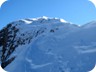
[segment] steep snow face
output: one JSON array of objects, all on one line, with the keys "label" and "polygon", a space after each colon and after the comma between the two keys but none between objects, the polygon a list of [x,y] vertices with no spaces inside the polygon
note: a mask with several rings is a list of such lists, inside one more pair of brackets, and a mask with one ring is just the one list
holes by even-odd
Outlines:
[{"label": "steep snow face", "polygon": [[[14,44],[16,46],[13,51],[11,47],[10,46],[10,41],[7,42],[8,46],[1,45],[0,47],[2,51],[3,48],[8,48],[9,50],[5,52],[4,51],[2,56],[1,54],[1,58],[4,56],[8,55],[6,59],[3,60],[5,60],[2,65],[6,68],[4,69],[7,70],[9,72],[87,72],[91,70],[94,66],[96,62],[96,37],[96,32],[95,34],[96,28],[92,26],[96,24],[94,21],[83,26],[78,26],[74,24],[70,24],[70,23],[65,21],[61,19],[55,18],[42,17],[40,18],[36,18],[24,19],[17,21],[11,23],[11,27],[9,28],[7,27],[9,32],[14,30],[12,29],[14,26],[17,31],[15,36],[11,43],[13,47]],[[4,37],[4,35],[1,35],[1,40]],[[6,62],[9,63],[5,66],[4,66],[6,63]],[[4,32],[1,34],[5,33],[5,30],[1,32]],[[10,50],[12,50],[10,54],[9,55]],[[10,35],[8,32],[8,36]],[[91,25],[91,26],[88,25],[92,24]],[[13,33],[12,35],[14,35]],[[12,38],[11,36],[10,38]],[[11,62],[10,60],[11,58]],[[2,63],[2,61],[0,62]],[[1,53],[2,55],[2,52]],[[12,59],[13,58],[15,59]]]},{"label": "steep snow face", "polygon": [[[71,32],[75,31],[75,29],[78,29],[78,26],[70,24],[71,23],[66,22],[65,23],[63,19],[61,22],[61,19],[56,18],[40,17],[41,18],[36,18],[24,19],[20,19],[22,20],[15,21],[9,24],[3,29],[0,32],[0,51],[1,49],[0,53],[1,55],[0,59],[2,64],[1,64],[3,68],[4,68],[15,59],[15,58],[20,52],[23,48],[24,47],[26,47],[26,44],[31,44],[29,43],[33,42],[34,39],[42,35],[54,34],[55,30],[57,32],[59,32],[55,34],[57,34],[60,32],[61,32],[63,36],[67,35]],[[62,32],[58,30],[58,29],[62,29]],[[14,54],[11,53],[15,52],[14,53]],[[59,35],[58,37],[60,37]]]}]

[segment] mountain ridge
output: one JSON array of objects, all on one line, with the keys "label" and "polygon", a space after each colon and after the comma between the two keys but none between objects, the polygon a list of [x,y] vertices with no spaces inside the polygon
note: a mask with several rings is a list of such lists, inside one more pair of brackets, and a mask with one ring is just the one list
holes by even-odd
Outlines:
[{"label": "mountain ridge", "polygon": [[[72,72],[86,72],[90,70],[91,70],[94,65],[96,58],[95,59],[96,51],[95,47],[96,41],[95,36],[96,38],[95,30],[96,32],[95,23],[96,25],[95,21],[93,22],[87,23],[86,25],[82,26],[76,25],[61,19],[56,18],[40,17],[40,18],[24,19],[18,20],[10,23],[0,31],[0,50],[1,58],[0,56],[1,66],[4,68],[8,71],[11,72],[23,72],[25,71],[30,72],[34,71],[32,72],[67,72],[65,71]],[[85,63],[85,61],[88,62],[90,63]],[[17,71],[17,67],[19,67],[19,68]],[[79,66],[78,64],[79,62]],[[27,67],[28,66],[30,67]]]}]

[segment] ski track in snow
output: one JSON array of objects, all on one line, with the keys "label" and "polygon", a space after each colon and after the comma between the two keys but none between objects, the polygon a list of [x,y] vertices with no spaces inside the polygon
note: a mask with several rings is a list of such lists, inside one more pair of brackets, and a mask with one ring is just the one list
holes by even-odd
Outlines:
[{"label": "ski track in snow", "polygon": [[29,62],[30,66],[31,64],[32,69],[42,68],[43,67],[50,65],[52,65],[52,63],[48,63],[37,65],[31,62],[33,61],[31,60],[27,58],[26,57],[26,61]]}]

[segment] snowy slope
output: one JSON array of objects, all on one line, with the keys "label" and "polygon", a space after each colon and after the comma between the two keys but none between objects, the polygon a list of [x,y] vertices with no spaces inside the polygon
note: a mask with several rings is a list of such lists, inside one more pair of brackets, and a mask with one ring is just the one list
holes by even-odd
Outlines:
[{"label": "snowy slope", "polygon": [[[41,17],[39,18],[32,18],[19,20],[11,23],[11,27],[15,27],[18,31],[17,31],[13,41],[13,45],[16,45],[16,47],[14,47],[14,50],[12,50],[10,55],[5,59],[5,63],[6,62],[12,58],[15,57],[8,65],[6,65],[4,69],[8,71],[9,72],[87,72],[91,70],[95,65],[96,59],[95,54],[96,56],[96,31],[96,23],[95,21],[84,25],[85,26],[78,26],[65,21],[66,20],[55,18]],[[10,54],[8,53],[7,49],[5,53],[3,52],[6,57],[6,55]],[[8,28],[8,30],[11,30],[13,28]],[[0,48],[3,49],[1,44]],[[6,48],[10,49],[12,48],[8,47]],[[6,53],[7,51],[7,54]]]}]

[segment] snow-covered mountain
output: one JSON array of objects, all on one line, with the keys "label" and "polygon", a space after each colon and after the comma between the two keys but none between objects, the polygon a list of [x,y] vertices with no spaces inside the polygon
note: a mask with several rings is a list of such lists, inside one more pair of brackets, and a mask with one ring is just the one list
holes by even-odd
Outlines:
[{"label": "snow-covered mountain", "polygon": [[82,26],[79,26],[75,24],[71,24],[71,23],[66,21],[62,19],[56,18],[41,17],[39,18],[33,18],[23,19],[16,21],[13,22],[9,24],[1,30],[0,31],[0,58],[1,66],[6,70],[9,72],[87,72],[91,70],[95,65],[96,61],[96,21],[93,21]]}]

